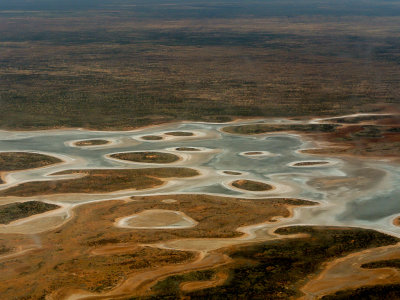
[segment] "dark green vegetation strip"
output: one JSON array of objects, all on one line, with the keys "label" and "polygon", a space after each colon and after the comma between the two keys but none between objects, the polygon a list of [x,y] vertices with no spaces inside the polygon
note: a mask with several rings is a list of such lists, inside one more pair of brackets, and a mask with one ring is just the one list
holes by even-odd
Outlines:
[{"label": "dark green vegetation strip", "polygon": [[89,146],[104,145],[110,143],[108,140],[97,139],[94,139],[90,140],[85,140],[79,141],[74,144],[77,146]]},{"label": "dark green vegetation strip", "polygon": [[282,125],[260,124],[252,124],[250,125],[230,126],[223,128],[224,132],[239,134],[258,134],[272,132],[292,131],[307,132],[332,132],[339,126],[332,124],[288,124]]},{"label": "dark green vegetation strip", "polygon": [[27,182],[0,192],[0,196],[29,196],[62,193],[82,193],[105,192],[109,192],[126,189],[145,189],[161,185],[164,182],[161,178],[179,177],[179,178],[195,176],[199,174],[196,170],[185,168],[151,168],[147,169],[124,169],[112,170],[108,169],[102,170],[71,170],[52,174],[54,175],[77,174],[83,174],[84,177],[75,179],[47,181]]},{"label": "dark green vegetation strip", "polygon": [[200,151],[200,149],[191,147],[179,147],[175,149],[178,151]]},{"label": "dark green vegetation strip", "polygon": [[222,171],[226,174],[229,175],[236,175],[237,176],[243,174],[241,172],[231,171]]},{"label": "dark green vegetation strip", "polygon": [[400,299],[400,284],[391,284],[387,285],[382,285],[361,287],[361,288],[336,292],[335,294],[325,296],[320,299],[323,300],[391,300]]},{"label": "dark green vegetation strip", "polygon": [[61,162],[61,160],[54,157],[36,153],[20,152],[0,152],[0,171],[11,171],[28,169],[42,167],[50,165]]},{"label": "dark green vegetation strip", "polygon": [[232,181],[232,186],[233,186],[240,189],[251,191],[264,191],[271,190],[273,187],[270,185],[265,183],[249,180],[237,180],[233,182]]},{"label": "dark green vegetation strip", "polygon": [[162,164],[175,162],[179,160],[178,156],[173,154],[160,152],[131,152],[127,153],[119,153],[110,155],[110,157],[123,160],[135,162],[146,163],[160,163]]},{"label": "dark green vegetation strip", "polygon": [[374,262],[363,264],[362,267],[365,268],[371,269],[376,268],[385,268],[387,267],[396,268],[400,269],[400,259],[394,259],[392,260],[387,260]]},{"label": "dark green vegetation strip", "polygon": [[330,119],[329,122],[334,123],[335,123],[356,124],[361,122],[370,121],[375,121],[379,120],[388,119],[389,120],[393,118],[393,115],[366,115],[368,116],[364,116],[346,117]]},{"label": "dark green vegetation strip", "polygon": [[164,133],[167,135],[174,136],[193,136],[194,134],[190,132],[176,131],[172,132],[168,132]]},{"label": "dark green vegetation strip", "polygon": [[[371,230],[351,228],[327,227],[308,227],[297,226],[278,229],[277,234],[294,234],[305,233],[311,236],[307,238],[300,238],[277,240],[251,246],[244,246],[237,249],[227,250],[226,254],[234,259],[234,263],[230,266],[231,272],[230,277],[224,285],[186,294],[175,290],[169,290],[168,286],[162,283],[158,285],[158,294],[155,298],[162,296],[167,298],[179,297],[183,295],[188,296],[192,299],[284,299],[301,296],[299,289],[307,279],[307,275],[314,274],[320,270],[323,263],[330,259],[344,256],[352,252],[370,248],[394,244],[398,242],[397,238]],[[178,282],[187,280],[184,278],[174,277]],[[178,284],[173,282],[174,286]]]},{"label": "dark green vegetation strip", "polygon": [[140,137],[145,140],[162,140],[163,138],[164,137],[153,135],[149,135],[145,136]]},{"label": "dark green vegetation strip", "polygon": [[306,161],[304,162],[298,162],[293,165],[294,166],[307,166],[324,165],[330,163],[326,161]]},{"label": "dark green vegetation strip", "polygon": [[27,202],[13,203],[0,206],[0,224],[7,224],[13,221],[31,216],[33,215],[42,213],[59,208],[60,206],[52,204],[42,202],[38,201],[29,201]]},{"label": "dark green vegetation strip", "polygon": [[7,247],[3,245],[1,245],[0,248],[0,255],[8,253],[12,251],[12,248]]},{"label": "dark green vegetation strip", "polygon": [[216,271],[210,270],[205,270],[201,271],[192,272],[185,274],[168,277],[168,278],[157,283],[152,289],[156,293],[165,293],[165,291],[169,291],[174,294],[179,294],[179,287],[180,283],[184,282],[199,281],[207,281],[212,279]]},{"label": "dark green vegetation strip", "polygon": [[263,154],[263,152],[253,151],[249,152],[246,152],[243,154],[251,156],[252,155],[259,155]]}]

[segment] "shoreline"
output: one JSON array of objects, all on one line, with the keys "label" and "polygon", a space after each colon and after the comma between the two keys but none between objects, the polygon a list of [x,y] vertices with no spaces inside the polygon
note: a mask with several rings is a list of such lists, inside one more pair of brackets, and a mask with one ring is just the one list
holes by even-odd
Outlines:
[{"label": "shoreline", "polygon": [[122,128],[120,127],[108,127],[103,129],[87,127],[77,127],[61,126],[59,127],[49,126],[42,129],[32,129],[16,127],[14,128],[0,128],[0,131],[17,132],[31,132],[69,130],[76,130],[96,132],[124,132],[133,131],[162,126],[186,123],[211,124],[220,125],[227,124],[232,124],[240,122],[273,119],[285,119],[295,121],[304,121],[309,120],[317,123],[324,120],[337,119],[345,117],[368,116],[395,115],[399,115],[399,112],[389,112],[386,107],[379,112],[367,112],[363,113],[357,112],[351,112],[342,115],[328,114],[322,117],[315,115],[296,115],[283,117],[283,116],[278,117],[270,116],[253,116],[249,117],[245,116],[228,116],[232,118],[229,122],[215,122],[196,120],[187,119],[176,121],[169,121],[141,126],[126,126]]},{"label": "shoreline", "polygon": [[[39,197],[49,203],[60,202],[69,208],[60,208],[72,213],[63,221],[59,218],[50,218],[51,213],[45,213],[30,217],[27,219],[17,220],[15,226],[19,223],[29,225],[31,220],[33,225],[40,224],[43,233],[57,228],[72,220],[76,217],[73,213],[75,207],[91,203],[116,200],[133,201],[132,196],[153,196],[160,195],[167,196],[183,194],[188,195],[193,194],[219,196],[254,200],[261,199],[285,199],[296,198],[300,200],[307,199],[314,204],[300,204],[292,207],[289,203],[284,205],[288,212],[269,218],[266,222],[244,226],[238,226],[244,223],[235,223],[235,230],[241,234],[232,238],[197,238],[193,235],[183,239],[157,240],[152,244],[140,244],[136,246],[183,251],[189,251],[211,255],[218,249],[246,244],[251,244],[268,240],[281,239],[288,239],[292,235],[281,235],[274,233],[275,229],[293,226],[324,226],[364,228],[372,229],[368,224],[363,225],[348,221],[354,226],[340,225],[329,218],[323,220],[323,225],[319,224],[319,219],[315,218],[315,224],[305,224],[304,222],[314,223],[314,219],[307,219],[308,214],[312,215],[314,211],[323,212],[327,209],[322,206],[325,200],[334,197],[328,192],[320,191],[320,201],[314,196],[316,191],[313,187],[305,189],[301,195],[301,185],[306,183],[300,174],[299,181],[292,180],[292,177],[296,178],[297,171],[286,171],[283,166],[288,166],[285,160],[282,160],[282,170],[273,168],[269,173],[266,163],[264,171],[253,162],[254,169],[245,163],[238,165],[238,170],[249,168],[250,172],[237,171],[241,174],[229,174],[223,173],[227,166],[226,162],[219,165],[219,160],[224,156],[210,156],[213,154],[224,153],[222,149],[232,149],[227,157],[231,160],[241,156],[241,153],[254,153],[247,158],[255,158],[259,155],[265,156],[266,151],[251,151],[252,143],[260,142],[268,150],[268,142],[263,142],[268,136],[292,136],[296,141],[295,145],[296,149],[313,145],[317,147],[323,143],[326,149],[331,144],[325,141],[318,140],[318,134],[306,132],[289,133],[285,132],[262,133],[248,143],[250,150],[246,150],[247,138],[237,139],[225,136],[237,134],[221,133],[224,123],[220,123],[216,126],[199,126],[201,132],[203,131],[210,141],[199,142],[204,136],[172,137],[171,140],[186,141],[181,145],[177,143],[165,146],[162,150],[157,148],[148,150],[139,149],[125,150],[118,149],[114,152],[107,153],[99,151],[102,161],[114,160],[127,165],[123,167],[104,167],[101,163],[93,164],[98,158],[98,152],[87,153],[88,159],[83,159],[84,164],[83,169],[131,169],[132,164],[146,165],[138,169],[151,169],[160,164],[154,163],[133,162],[109,157],[114,153],[144,152],[166,152],[176,155],[180,158],[178,161],[166,164],[161,164],[160,168],[168,168],[170,164],[187,164],[188,168],[196,170],[198,174],[192,177],[187,177],[158,178],[163,182],[159,185],[144,189],[124,189],[116,191],[98,193],[63,193],[57,194],[51,193],[39,196],[19,197],[9,196],[2,199],[4,201],[29,201],[29,199]],[[120,287],[124,286],[131,293],[146,293],[147,289],[163,277],[172,274],[167,272],[162,275],[151,269],[147,269],[133,274],[107,292],[98,294],[85,291],[66,289],[55,290],[53,295],[62,295],[62,297],[77,297],[102,298],[121,292]],[[347,159],[329,159],[336,156],[328,153],[321,155],[326,158],[314,161],[326,161],[330,162],[322,165],[300,166],[316,168],[309,174],[304,174],[304,178],[312,178],[318,176],[351,176],[353,168],[360,168],[369,161],[362,155],[358,156],[362,162],[355,166],[349,164],[349,170],[344,168],[342,163]],[[234,187],[230,184],[236,180],[238,175],[246,180],[252,180],[271,185],[273,189],[257,191],[253,191]],[[176,151],[177,147],[186,147],[200,149],[199,153],[208,153],[207,159],[195,160],[187,159],[196,156],[196,152]],[[174,274],[186,272],[188,267],[192,266],[193,260],[183,264],[171,265],[164,270],[174,270]],[[391,231],[383,226],[378,226],[374,230],[398,237],[397,230]],[[161,125],[152,125],[160,135],[172,130]],[[223,187],[240,194],[230,194],[225,190],[213,188],[211,184],[217,182]],[[138,229],[181,229],[167,225],[159,227],[136,227]],[[224,140],[214,149],[206,148],[211,146],[218,135]],[[123,217],[120,214],[113,224],[116,226],[121,221],[132,219],[132,215]],[[320,174],[317,168],[338,165],[338,167]],[[134,131],[129,138],[142,135],[145,128],[143,127]],[[212,167],[203,164],[213,157],[218,163]],[[185,124],[181,131],[197,131],[186,128],[198,128],[192,124]],[[377,168],[383,170],[388,160],[382,157],[383,162]],[[129,282],[133,282],[134,278],[139,281],[135,287],[128,287]],[[38,137],[38,141],[42,141],[48,136],[39,134],[32,137]],[[315,160],[307,158],[291,162],[311,162]],[[290,154],[296,157],[307,154],[294,151]],[[47,176],[39,173],[30,176],[27,181],[33,181],[34,176]],[[24,140],[16,144],[25,149]],[[66,136],[72,135],[78,132],[65,132]],[[134,226],[121,226],[127,229],[135,229]],[[282,145],[291,145],[292,141],[284,141],[288,144],[282,143]],[[70,157],[76,165],[76,157]],[[140,280],[141,275],[146,277],[145,281]],[[25,180],[23,176],[14,179]],[[174,210],[179,214],[181,212],[179,208]],[[26,225],[23,229],[29,234]],[[17,139],[24,139],[16,134]],[[46,229],[43,224],[50,224]],[[243,135],[251,138],[254,135]],[[68,165],[60,169],[68,169]],[[215,267],[211,263],[208,268]],[[234,139],[236,143],[229,144]],[[62,178],[55,176],[54,180]],[[322,204],[319,210],[317,204]],[[202,258],[199,263],[205,263]],[[193,187],[188,186],[192,181]],[[257,172],[264,172],[261,176]],[[171,142],[166,139],[162,142]],[[43,222],[34,222],[41,219]],[[100,147],[106,147],[109,145],[102,145]],[[122,134],[127,132],[117,131]],[[191,139],[196,140],[191,144]],[[340,203],[335,205],[340,208]],[[142,148],[147,146],[142,144]],[[317,208],[312,208],[316,204]],[[212,188],[207,189],[208,185]],[[233,124],[229,122],[224,124]],[[256,175],[252,174],[254,170]]]}]

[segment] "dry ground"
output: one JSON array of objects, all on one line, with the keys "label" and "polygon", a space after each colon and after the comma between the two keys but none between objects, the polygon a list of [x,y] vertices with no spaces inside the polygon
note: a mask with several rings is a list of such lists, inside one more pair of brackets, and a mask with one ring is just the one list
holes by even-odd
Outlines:
[{"label": "dry ground", "polygon": [[83,176],[75,179],[40,181],[35,181],[23,183],[16,186],[0,191],[0,196],[28,196],[52,194],[73,193],[104,193],[122,190],[135,189],[137,190],[157,187],[168,181],[168,178],[182,178],[200,175],[196,170],[187,168],[148,168],[146,169],[119,169],[71,170],[54,173],[53,175],[77,174]]},{"label": "dry ground", "polygon": [[[240,235],[235,230],[238,226],[248,225],[266,221],[277,216],[289,216],[289,211],[285,205],[311,205],[307,201],[292,199],[242,200],[242,199],[197,195],[167,195],[169,196],[133,197],[131,201],[107,201],[79,206],[74,212],[75,217],[61,228],[33,236],[6,234],[0,234],[1,247],[15,251],[20,247],[28,247],[36,244],[38,248],[13,259],[3,260],[0,264],[0,292],[6,299],[14,297],[30,297],[37,299],[59,289],[80,289],[94,291],[107,290],[136,272],[153,267],[185,262],[194,259],[194,253],[145,247],[139,245],[179,238],[192,237],[204,238],[213,237],[231,237]],[[118,218],[150,209],[160,209],[179,210],[200,223],[195,228],[174,230],[138,230],[117,228],[113,222]],[[162,203],[164,198],[175,198],[177,203]],[[232,215],[238,216],[233,220]]]}]

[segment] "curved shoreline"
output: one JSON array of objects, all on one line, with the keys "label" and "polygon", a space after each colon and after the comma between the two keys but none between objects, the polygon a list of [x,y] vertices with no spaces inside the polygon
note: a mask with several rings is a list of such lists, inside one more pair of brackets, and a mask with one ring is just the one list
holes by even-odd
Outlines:
[{"label": "curved shoreline", "polygon": [[[5,128],[0,128],[0,132],[38,133],[46,131],[54,132],[63,131],[85,131],[102,133],[107,132],[113,133],[118,132],[134,132],[161,127],[170,126],[175,126],[178,128],[182,125],[189,123],[199,124],[222,125],[220,126],[242,123],[246,124],[248,123],[252,124],[263,121],[286,121],[290,124],[295,123],[303,123],[318,124],[322,120],[338,119],[342,118],[364,116],[397,116],[400,114],[395,112],[396,113],[358,113],[342,115],[333,115],[322,118],[318,118],[314,116],[306,115],[300,117],[305,121],[293,121],[297,116],[287,117],[270,117],[260,116],[248,117],[232,116],[232,120],[225,122],[215,122],[197,121],[188,119],[177,121],[170,121],[157,124],[134,127],[129,127],[125,130],[118,129],[119,127],[103,130],[93,128],[81,127],[54,127],[54,126],[38,130],[36,129],[28,130],[30,129],[20,129],[16,128],[11,129]],[[278,124],[275,122],[271,122],[271,124]],[[180,131],[179,129],[172,131]]]},{"label": "curved shoreline", "polygon": [[[400,257],[400,243],[397,244],[360,251],[333,260],[327,263],[323,270],[319,275],[315,276],[300,289],[305,295],[298,300],[309,300],[316,299],[326,295],[334,293],[341,290],[352,289],[369,285],[374,285],[387,284],[396,280],[400,283],[400,271],[393,268],[386,268],[366,269],[361,267],[362,264],[380,260],[386,260],[395,257]],[[342,275],[339,278],[337,275],[338,273]]]},{"label": "curved shoreline", "polygon": [[[148,229],[152,230],[159,229],[183,229],[192,228],[196,226],[198,222],[188,216],[184,213],[180,211],[175,211],[163,209],[152,209],[150,210],[145,210],[130,216],[124,217],[119,218],[114,221],[114,226],[121,228],[136,229]],[[181,217],[181,221],[169,225],[157,226],[135,226],[127,224],[134,219],[142,216],[146,214],[150,214],[152,213],[171,213]],[[185,225],[178,225],[176,224],[183,221],[185,221],[189,224]]]},{"label": "curved shoreline", "polygon": [[[348,177],[351,172],[347,172],[345,165],[342,160],[338,160],[337,164],[340,165],[330,170],[315,170],[303,174],[299,171],[297,171],[298,176],[293,172],[281,169],[283,173],[273,171],[269,174],[267,167],[264,173],[261,168],[257,169],[254,173],[252,171],[248,172],[239,171],[241,176],[246,175],[249,179],[259,181],[259,177],[263,178],[268,178],[271,183],[275,188],[271,190],[261,191],[250,191],[233,187],[228,187],[230,182],[238,177],[239,174],[227,174],[222,172],[231,170],[218,160],[220,159],[219,153],[224,153],[221,150],[201,147],[207,151],[190,151],[190,153],[185,151],[174,151],[179,146],[173,147],[168,146],[169,148],[161,150],[157,149],[150,151],[170,151],[177,155],[187,154],[188,158],[179,162],[189,164],[189,167],[199,171],[199,175],[192,178],[175,178],[169,179],[160,186],[153,188],[145,189],[141,190],[131,189],[102,193],[98,193],[88,194],[84,193],[66,194],[56,194],[46,195],[45,198],[51,203],[58,200],[65,205],[70,205],[70,211],[73,212],[73,208],[80,205],[102,201],[109,201],[121,199],[131,196],[161,195],[192,194],[218,195],[228,197],[237,197],[245,199],[277,198],[272,196],[278,193],[279,197],[290,197],[296,193],[301,198],[307,198],[307,195],[311,195],[316,198],[310,198],[323,204],[317,208],[303,207],[291,208],[290,217],[284,219],[277,217],[275,222],[250,225],[251,228],[236,228],[248,239],[234,240],[232,245],[251,242],[261,240],[265,238],[269,239],[273,238],[273,234],[272,229],[288,225],[292,226],[297,225],[306,226],[305,222],[308,221],[307,216],[312,216],[314,212],[323,214],[331,208],[335,208],[332,214],[340,215],[340,209],[345,209],[344,204],[336,199],[350,199],[348,203],[352,203],[353,199],[349,195],[349,193],[342,192],[338,189],[331,192],[323,189],[318,190],[313,187],[307,186],[305,179],[333,176],[337,176],[334,172],[343,172],[343,177]],[[187,241],[177,240],[172,240],[158,246],[173,247],[169,249],[179,250],[178,248],[183,245],[182,250],[189,251],[203,252],[212,251],[212,247],[226,247],[233,240],[225,239],[216,239],[205,242],[205,240],[189,238]],[[393,235],[400,235],[400,232],[394,226],[393,219],[390,223],[388,219],[384,225],[381,220],[374,222],[365,222],[356,219],[352,220],[337,221],[329,218],[325,220],[326,225],[349,227],[348,225],[337,225],[340,224],[354,224],[354,227],[361,228],[370,228]],[[300,140],[305,144],[307,140],[317,145],[318,141],[312,140],[312,137],[305,134],[290,134],[290,136],[300,137]],[[5,201],[21,201],[22,198],[25,201],[43,196],[34,196],[32,197],[10,197],[1,199]],[[222,186],[236,193],[231,196],[228,192],[212,187],[211,185],[212,182],[222,183]],[[149,166],[149,163],[135,162],[131,162],[124,160],[120,160],[125,164],[124,168],[130,168],[129,163],[144,165]],[[182,136],[180,141],[185,141],[181,147],[191,147],[186,143],[186,139],[196,139],[192,136]],[[215,158],[216,165],[215,169],[209,167],[205,162]],[[199,148],[201,138],[208,138],[207,135],[202,137],[197,137],[194,148]],[[261,134],[267,136],[287,136],[284,132],[269,134]],[[209,129],[211,138],[217,135],[214,131],[218,132],[218,128]],[[232,165],[232,171],[235,172],[234,167],[246,169],[247,165]],[[309,223],[316,220],[316,224],[311,224],[320,226],[321,219],[310,219]],[[377,193],[377,190],[370,190],[366,189],[366,193],[374,195]],[[204,159],[205,155],[198,159],[197,155],[203,153],[211,154]],[[301,166],[302,168],[309,167],[326,167],[328,164],[323,165],[309,166]],[[140,283],[140,290],[144,291],[143,287],[149,285],[146,283]],[[32,175],[31,177],[39,174],[41,181],[46,175],[37,173]],[[50,230],[61,226],[66,223],[62,223],[46,230]],[[235,151],[235,155],[246,147],[238,147],[239,151]],[[88,159],[83,163],[92,163],[96,161]],[[365,197],[360,193],[353,196],[360,198]],[[330,158],[336,156],[326,153],[325,157]],[[161,275],[158,273],[156,277],[153,272],[153,279],[159,276],[168,276],[170,275]],[[87,158],[97,151],[86,151],[94,153],[88,153]],[[105,154],[101,152],[102,158],[112,154]],[[146,275],[148,280],[153,282],[150,275]],[[178,268],[173,272],[185,272]],[[200,190],[203,186],[213,188]],[[258,155],[250,155],[245,157],[253,158]],[[160,164],[160,166],[166,167],[171,164]],[[38,220],[45,216],[37,215]],[[207,143],[208,148],[215,145]],[[100,145],[100,147],[108,147],[111,145]],[[226,156],[230,159],[234,159],[234,156]],[[137,274],[137,280],[141,280],[139,274]],[[283,161],[282,165],[286,165],[287,161]],[[247,161],[251,164],[255,165],[253,161]],[[151,166],[159,165],[151,162]],[[65,222],[71,220],[73,216],[71,216]],[[173,229],[163,227],[157,229]],[[219,144],[216,148],[223,149]],[[142,152],[145,150],[138,150],[135,152]],[[306,158],[300,162],[308,161]],[[191,187],[195,192],[189,191]],[[162,142],[172,142],[174,141],[159,141]],[[218,124],[219,128],[224,124]],[[297,153],[303,156],[305,153]],[[354,168],[350,164],[349,169]],[[364,159],[362,156],[362,163],[364,163]],[[106,169],[104,166],[98,168]],[[384,180],[389,182],[390,178]],[[280,178],[280,174],[285,175]],[[388,171],[387,174],[393,174]],[[152,245],[143,245],[147,247]],[[217,153],[218,155],[210,156]],[[124,153],[120,151],[116,153]],[[309,214],[303,213],[307,211]],[[192,131],[190,130],[182,130],[185,131]],[[141,147],[142,144],[137,144]],[[132,151],[124,151],[127,152],[134,152]],[[255,152],[262,152],[260,151],[252,151]],[[381,168],[378,165],[377,169]],[[392,227],[389,228],[389,223]],[[98,297],[98,294],[93,297]],[[274,182],[276,178],[277,183]],[[76,158],[70,158],[73,160]],[[392,180],[398,180],[396,178]],[[192,185],[187,183],[193,183]],[[216,191],[214,194],[212,191]],[[299,194],[303,192],[305,194]],[[171,274],[177,274],[172,272]],[[121,286],[125,284],[123,282]],[[54,165],[48,166],[53,167]]]},{"label": "curved shoreline", "polygon": [[1,178],[3,181],[0,185],[0,190],[6,188],[7,188],[15,182],[15,181],[8,179],[14,174],[30,171],[40,170],[44,170],[52,168],[59,166],[66,165],[74,161],[74,159],[69,157],[68,156],[50,152],[38,151],[32,151],[26,150],[24,151],[20,150],[16,151],[12,150],[11,151],[7,150],[9,151],[2,151],[5,152],[13,152],[34,153],[39,154],[51,157],[55,157],[61,161],[49,165],[38,167],[18,170],[8,171],[1,171],[0,174]]},{"label": "curved shoreline", "polygon": [[[231,257],[212,251],[214,250],[240,244],[246,244],[252,242],[258,242],[283,238],[288,239],[309,236],[306,234],[280,235],[273,232],[280,226],[275,222],[266,222],[242,227],[238,227],[235,231],[242,232],[241,236],[233,238],[201,238],[194,240],[204,242],[208,240],[212,242],[212,246],[206,249],[201,249],[190,247],[178,247],[180,243],[187,243],[191,239],[183,239],[171,240],[164,243],[144,244],[140,246],[145,247],[152,247],[171,250],[197,252],[197,258],[192,262],[158,268],[157,270],[146,270],[134,274],[119,284],[111,290],[103,293],[93,293],[85,291],[70,291],[63,295],[62,299],[101,299],[105,297],[136,296],[146,294],[151,287],[161,280],[171,275],[218,267],[231,261]],[[285,205],[289,211],[288,219],[294,215],[294,208],[299,206]],[[210,257],[215,257],[219,257],[219,263],[215,262],[211,264],[207,263]],[[269,225],[273,226],[259,237],[257,233]],[[285,217],[276,216],[277,220]],[[179,243],[177,245],[171,246],[175,243]]]},{"label": "curved shoreline", "polygon": [[[6,233],[7,234],[13,233],[14,234],[21,234],[26,235],[43,233],[60,227],[70,221],[74,217],[73,210],[74,205],[70,205],[63,203],[59,203],[47,201],[41,201],[43,202],[60,206],[60,207],[54,210],[49,211],[13,221],[8,224],[0,224],[0,233],[2,234]],[[58,219],[51,222],[50,220],[52,219]]]},{"label": "curved shoreline", "polygon": [[[121,162],[131,164],[142,165],[163,166],[176,165],[185,162],[189,160],[191,156],[189,154],[183,153],[177,153],[166,149],[164,150],[151,150],[123,151],[115,152],[106,154],[102,157],[104,157],[107,159],[112,160],[117,162]],[[145,153],[148,152],[155,152],[174,155],[178,157],[176,161],[164,163],[160,162],[145,162],[135,161],[123,159],[113,157],[111,156],[116,154],[133,153]]]},{"label": "curved shoreline", "polygon": [[[83,149],[89,149],[106,148],[112,146],[117,145],[121,143],[118,139],[112,138],[107,138],[94,138],[80,139],[72,140],[64,142],[65,145],[71,147]],[[108,142],[104,144],[92,145],[77,145],[78,142],[92,141],[93,140],[103,140]]]},{"label": "curved shoreline", "polygon": [[[299,161],[294,161],[287,164],[287,166],[295,168],[315,168],[330,167],[335,165],[339,162],[327,160],[297,160]],[[307,164],[307,163],[311,163],[312,164]]]},{"label": "curved shoreline", "polygon": [[[273,188],[266,190],[256,191],[248,190],[236,187],[232,185],[233,182],[237,180],[236,178],[235,180],[231,180],[222,182],[221,184],[226,188],[230,190],[242,193],[246,193],[255,195],[278,194],[283,194],[291,192],[293,189],[292,187],[279,183],[270,181],[254,179],[254,181],[256,181],[265,184],[269,185]],[[249,180],[253,181],[253,179],[249,179],[245,178],[245,180]]]},{"label": "curved shoreline", "polygon": [[270,157],[274,157],[279,156],[279,154],[268,152],[270,151],[243,151],[245,152],[241,152],[238,154],[244,157],[255,159],[258,159]]}]

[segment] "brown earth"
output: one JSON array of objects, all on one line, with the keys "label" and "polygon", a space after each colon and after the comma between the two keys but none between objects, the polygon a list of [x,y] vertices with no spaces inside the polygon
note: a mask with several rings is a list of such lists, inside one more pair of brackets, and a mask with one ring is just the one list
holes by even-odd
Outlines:
[{"label": "brown earth", "polygon": [[175,131],[171,132],[167,132],[165,133],[166,135],[175,136],[191,136],[195,135],[191,132]]},{"label": "brown earth", "polygon": [[43,167],[51,165],[62,162],[63,161],[55,157],[50,156],[37,153],[21,152],[0,152],[0,171],[13,171],[30,169]]},{"label": "brown earth", "polygon": [[273,189],[273,188],[271,185],[264,183],[251,180],[247,180],[241,179],[242,180],[237,180],[231,183],[231,185],[237,188],[250,191],[267,191]]},{"label": "brown earth", "polygon": [[88,140],[78,141],[74,143],[77,146],[85,147],[86,146],[92,146],[101,145],[105,145],[110,143],[110,141],[106,140],[98,139],[94,139],[92,140]]},{"label": "brown earth", "polygon": [[146,140],[162,140],[163,138],[164,137],[153,135],[149,135],[145,136],[142,136],[141,139]]},{"label": "brown earth", "polygon": [[27,196],[68,193],[104,193],[129,189],[134,189],[138,190],[157,187],[165,183],[170,178],[182,178],[195,176],[200,174],[196,170],[187,168],[149,168],[145,169],[105,169],[83,170],[71,170],[55,173],[53,175],[77,174],[83,176],[75,179],[28,182],[0,191],[0,196]]},{"label": "brown earth", "polygon": [[[12,297],[28,297],[36,299],[57,291],[62,287],[68,290],[81,289],[95,292],[106,291],[129,278],[156,267],[175,265],[195,259],[191,252],[158,249],[150,247],[141,247],[140,245],[180,238],[191,237],[205,238],[212,237],[229,237],[241,235],[234,230],[240,226],[262,222],[279,215],[289,216],[287,205],[309,205],[313,203],[295,199],[274,199],[241,201],[242,199],[201,195],[169,195],[167,196],[133,197],[131,201],[107,201],[83,205],[74,210],[75,217],[60,228],[39,234],[34,237],[12,234],[0,234],[0,246],[12,249],[31,246],[34,242],[40,247],[22,254],[16,259],[5,259],[0,266],[0,292],[5,299]],[[168,230],[144,230],[122,229],[114,226],[114,222],[117,218],[134,214],[148,209],[172,209],[181,211],[200,223],[194,229]],[[161,200],[172,197],[176,199],[177,203],[164,204]],[[238,216],[234,221],[232,215]]]},{"label": "brown earth", "polygon": [[115,158],[128,161],[144,163],[170,163],[178,161],[180,158],[179,156],[169,153],[158,152],[154,152],[148,151],[150,152],[134,152],[118,153],[110,155],[111,158]]}]

